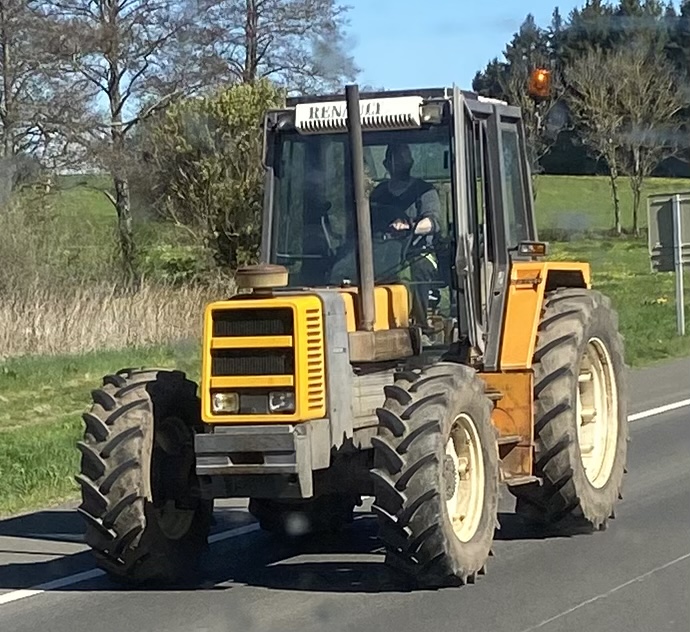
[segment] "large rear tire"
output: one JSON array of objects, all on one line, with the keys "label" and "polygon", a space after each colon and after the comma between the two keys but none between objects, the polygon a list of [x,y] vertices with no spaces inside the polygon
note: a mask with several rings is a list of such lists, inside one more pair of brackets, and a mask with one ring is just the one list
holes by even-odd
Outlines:
[{"label": "large rear tire", "polygon": [[492,404],[485,394],[483,382],[473,369],[453,363],[440,363],[419,373],[401,373],[393,386],[387,386],[385,406],[377,411],[379,422],[378,436],[374,439],[376,500],[373,509],[378,517],[381,537],[386,549],[386,563],[404,573],[417,587],[430,588],[473,582],[477,573],[482,573],[491,547],[497,518],[499,478],[497,436],[491,421]]},{"label": "large rear tire", "polygon": [[104,378],[102,387],[92,392],[93,404],[89,412],[84,414],[85,434],[78,447],[82,455],[81,472],[76,478],[81,488],[82,501],[79,511],[86,523],[85,541],[90,546],[99,566],[116,581],[131,584],[169,584],[190,576],[207,541],[213,506],[212,502],[200,500],[196,476],[193,438],[200,425],[197,387],[180,372],[156,370],[124,370]]},{"label": "large rear tire", "polygon": [[605,529],[621,493],[626,463],[629,432],[627,418],[627,379],[622,338],[618,331],[618,318],[608,298],[598,292],[584,289],[559,289],[546,295],[534,358],[535,436],[536,441],[535,460],[536,474],[543,479],[544,484],[510,488],[517,497],[516,512],[529,521],[554,530],[584,532]]}]

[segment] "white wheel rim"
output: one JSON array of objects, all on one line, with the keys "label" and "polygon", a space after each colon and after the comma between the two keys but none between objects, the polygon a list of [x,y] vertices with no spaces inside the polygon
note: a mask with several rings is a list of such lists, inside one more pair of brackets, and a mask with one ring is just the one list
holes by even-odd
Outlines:
[{"label": "white wheel rim", "polygon": [[468,414],[461,414],[455,420],[446,446],[443,473],[443,479],[447,510],[455,535],[461,542],[469,542],[477,531],[481,519],[484,501],[485,475],[481,441],[474,422]]},{"label": "white wheel rim", "polygon": [[614,370],[609,352],[605,344],[598,338],[591,338],[588,342],[579,370],[577,396],[578,440],[583,465],[587,478],[594,487],[601,488],[606,484],[610,477],[615,459],[618,434],[618,394]]}]

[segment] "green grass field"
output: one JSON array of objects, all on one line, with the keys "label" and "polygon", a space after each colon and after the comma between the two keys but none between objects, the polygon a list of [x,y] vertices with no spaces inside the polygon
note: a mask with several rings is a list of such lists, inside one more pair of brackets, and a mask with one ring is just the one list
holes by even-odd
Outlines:
[{"label": "green grass field", "polygon": [[[103,191],[112,192],[112,184],[106,176],[67,176],[59,179],[55,193],[51,195],[51,201],[66,230],[73,232],[76,237],[69,248],[72,265],[99,269],[102,265],[111,265],[118,257],[116,244],[117,232],[117,220],[114,206]],[[133,196],[132,205],[137,251],[148,262],[151,254],[155,263],[157,252],[167,246],[173,246],[178,252],[189,247],[189,233],[168,223],[152,221],[146,217],[137,199]],[[145,273],[157,272],[148,264],[144,264]]]},{"label": "green grass field", "polygon": [[[690,355],[690,334],[682,338],[677,335],[674,275],[670,273],[650,273],[646,245],[637,241],[599,240],[552,244],[552,259],[588,261],[591,265],[593,287],[610,296],[619,314],[621,332],[625,338],[627,363],[636,367],[648,365],[670,357]],[[686,274],[685,299],[686,313],[690,315],[690,274]]]},{"label": "green grass field", "polygon": [[[576,176],[542,176],[537,179],[537,189],[536,211],[539,228],[550,231],[557,230],[579,232],[577,233],[609,231],[614,226],[613,215],[613,206],[608,179],[604,177]],[[640,228],[647,228],[647,205],[646,198],[650,195],[683,192],[690,192],[690,180],[661,178],[651,178],[646,182],[639,218]],[[619,183],[623,229],[632,228],[632,195],[627,178],[621,178]]]},{"label": "green grass field", "polygon": [[[198,378],[199,344],[194,339],[171,348],[133,349],[64,357],[29,357],[0,361],[0,516],[44,506],[75,497],[77,490],[73,476],[78,470],[78,453],[74,446],[82,434],[81,414],[89,404],[89,391],[99,385],[103,375],[126,366],[144,366],[177,367],[187,371],[194,380]],[[588,260],[592,265],[594,286],[611,296],[620,314],[621,329],[626,341],[628,363],[636,367],[673,356],[690,355],[690,335],[682,339],[675,334],[675,314],[673,274],[651,274],[644,240],[589,239],[552,244],[552,258]],[[606,230],[611,227],[609,194],[605,178],[542,177],[540,181],[537,205],[538,223],[543,228]],[[72,179],[54,201],[58,210],[78,231],[80,244],[92,247],[95,257],[101,252],[100,241],[110,239],[115,226],[114,212],[107,198],[96,189],[107,185],[107,181],[88,180],[92,188],[80,187],[78,179]],[[690,190],[690,181],[663,181],[651,182],[646,193]],[[175,235],[155,224],[155,230],[149,230],[147,238],[149,244],[169,242]],[[587,221],[578,223],[573,217],[585,217]]]}]

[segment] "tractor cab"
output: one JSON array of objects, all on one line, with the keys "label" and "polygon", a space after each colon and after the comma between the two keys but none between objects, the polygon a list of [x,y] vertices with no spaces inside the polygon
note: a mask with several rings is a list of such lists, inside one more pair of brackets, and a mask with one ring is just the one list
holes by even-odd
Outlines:
[{"label": "tractor cab", "polygon": [[[374,286],[403,285],[407,291],[407,313],[396,318],[422,330],[425,345],[447,346],[463,341],[484,356],[491,315],[501,313],[509,258],[521,255],[520,245],[536,241],[524,132],[519,110],[454,88],[363,94],[358,101],[361,124],[363,187],[369,210]],[[289,272],[288,287],[338,287],[346,290],[360,286],[357,203],[347,102],[336,96],[291,99],[284,110],[270,112],[266,121],[266,154],[267,179],[262,254],[265,262],[284,266]],[[415,230],[427,216],[426,231]],[[395,158],[403,167],[402,176],[393,163]]]}]

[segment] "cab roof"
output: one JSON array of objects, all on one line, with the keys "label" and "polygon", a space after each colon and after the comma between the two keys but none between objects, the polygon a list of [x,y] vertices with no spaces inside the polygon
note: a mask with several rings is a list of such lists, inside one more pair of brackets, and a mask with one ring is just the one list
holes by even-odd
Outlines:
[{"label": "cab roof", "polygon": [[[418,96],[424,99],[451,99],[453,92],[453,88],[423,88],[421,89],[414,89],[366,92],[364,91],[360,93],[360,99],[376,99],[402,97]],[[286,101],[287,107],[293,107],[299,104],[341,101],[345,100],[345,93],[336,93],[338,94],[290,97]],[[461,91],[467,100],[479,100],[479,95],[473,92],[467,91]]]}]

